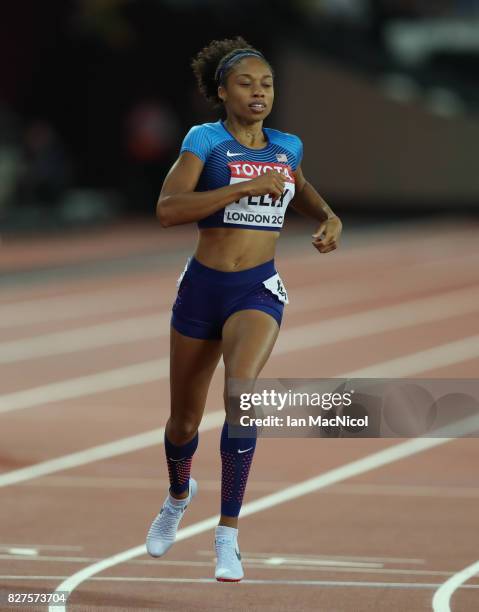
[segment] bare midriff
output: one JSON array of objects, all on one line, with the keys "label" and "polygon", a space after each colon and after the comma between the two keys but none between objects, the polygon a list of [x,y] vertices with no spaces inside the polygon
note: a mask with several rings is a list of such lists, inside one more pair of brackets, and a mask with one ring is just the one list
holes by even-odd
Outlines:
[{"label": "bare midriff", "polygon": [[204,265],[218,270],[228,272],[244,270],[261,264],[274,258],[276,243],[280,233],[275,231],[227,228],[204,228],[199,231],[199,237],[194,255],[197,260]]}]

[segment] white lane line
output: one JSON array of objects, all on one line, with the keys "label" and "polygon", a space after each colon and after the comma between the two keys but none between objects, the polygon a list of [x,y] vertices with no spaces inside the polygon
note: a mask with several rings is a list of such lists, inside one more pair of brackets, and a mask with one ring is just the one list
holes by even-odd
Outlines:
[{"label": "white lane line", "polygon": [[11,328],[17,326],[24,326],[39,323],[57,321],[64,321],[92,315],[111,314],[150,306],[155,307],[166,305],[172,297],[165,292],[143,293],[135,287],[125,291],[104,290],[58,297],[58,296],[34,299],[24,302],[0,305],[0,328]]},{"label": "white lane line", "polygon": [[479,574],[479,560],[450,577],[447,581],[443,583],[433,596],[432,605],[434,612],[451,612],[450,603],[451,598],[455,591],[463,585],[466,581]]},{"label": "white lane line", "polygon": [[[240,584],[263,585],[268,584],[277,585],[320,586],[343,587],[376,588],[420,589],[433,589],[437,587],[439,583],[430,583],[384,582],[350,581],[295,580],[267,579],[243,579]],[[210,578],[189,578],[137,577],[116,577],[103,576],[99,577],[92,577],[91,581],[116,582],[139,582],[182,583],[193,583],[213,584],[217,585],[217,580]],[[0,575],[0,580],[38,580],[43,581],[64,579],[66,576],[55,575],[51,576],[30,576],[8,575]],[[470,589],[478,589],[479,585],[465,585],[461,588]],[[10,587],[13,591],[16,587]]]},{"label": "white lane line", "polygon": [[[416,324],[435,321],[475,312],[479,310],[479,286],[463,289],[449,290],[438,295],[406,301],[401,303],[321,321],[310,331],[311,325],[283,330],[283,335],[279,337],[278,344],[291,342],[289,336],[293,335],[293,341],[304,343],[302,328],[305,336],[309,335],[316,345],[352,338],[361,337],[369,333],[398,329]],[[0,363],[8,364],[26,360],[62,354],[70,354],[75,352],[162,337],[169,335],[169,323],[171,312],[169,310],[151,315],[122,319],[111,322],[51,333],[0,343]],[[351,288],[344,284],[341,291],[334,293],[334,287],[328,286],[328,293],[320,301],[321,307],[347,303],[348,296],[352,296],[353,302],[365,297],[374,289],[366,284],[360,284],[354,291],[355,282]],[[306,312],[319,307],[311,297],[312,286],[297,290],[291,313]]]},{"label": "white lane line", "polygon": [[27,544],[9,543],[9,544],[3,542],[0,546],[0,552],[4,552],[6,550],[10,548],[21,548],[25,546],[41,550],[50,550],[54,551],[58,550],[72,551],[76,550],[78,551],[83,550],[82,546],[56,545],[34,544],[31,543]]},{"label": "white lane line", "polygon": [[341,484],[328,489],[327,494],[352,495],[393,496],[420,497],[428,497],[451,498],[457,501],[460,498],[472,499],[479,498],[479,488],[475,487],[465,487],[451,486],[447,487],[420,485],[394,485],[380,484],[376,485],[360,484]]},{"label": "white lane line", "polygon": [[[315,569],[318,567],[340,569],[356,568],[372,570],[383,568],[383,564],[379,563],[364,562],[342,561],[331,559],[316,559],[297,557],[288,557],[274,556],[263,560],[263,565],[274,566],[280,569],[284,566],[291,568],[297,566],[308,566]],[[258,559],[250,558],[242,552],[242,560],[246,563],[258,563]]]},{"label": "white lane line", "polygon": [[[6,550],[11,555],[18,555],[22,557],[36,557],[39,553],[40,552],[36,549],[30,548],[25,548],[20,547],[16,548],[12,548]],[[5,558],[11,558],[8,554]],[[2,558],[2,555],[0,555],[0,558]]]},{"label": "white lane line", "polygon": [[16,363],[24,360],[63,354],[69,354],[90,349],[107,347],[141,340],[158,338],[169,334],[170,311],[161,313],[117,320],[113,322],[81,327],[76,329],[52,333],[11,341],[0,343],[0,363]]},{"label": "white lane line", "polygon": [[[267,569],[294,569],[298,566],[308,566],[308,568],[313,570],[318,568],[327,569],[331,568],[346,571],[350,568],[365,570],[375,573],[375,569],[383,569],[383,564],[379,563],[352,561],[343,561],[331,559],[304,559],[300,557],[295,558],[279,557],[272,557],[265,559],[258,559],[253,557],[249,557],[247,553],[242,554],[242,561],[249,566],[260,567],[265,568],[270,565],[275,567]],[[57,562],[66,563],[90,563],[100,561],[103,558],[58,556],[52,555],[43,555],[26,559],[25,554],[13,553],[10,555],[0,555],[0,560],[19,561]],[[191,566],[211,566],[212,562],[200,561],[177,561],[174,565]],[[157,560],[143,561],[143,564],[157,565]],[[131,564],[140,564],[142,561],[132,561]],[[408,570],[401,570],[401,573],[409,574]],[[169,561],[163,564],[170,565]]]},{"label": "white lane line", "polygon": [[[391,563],[408,564],[421,565],[425,564],[425,560],[416,558],[379,557],[361,556],[329,555],[322,555],[301,553],[301,559],[334,559],[342,561],[365,561],[375,563]],[[258,560],[271,557],[271,553],[249,552],[245,552],[243,549],[242,555],[247,556],[251,559],[255,558]],[[291,553],[279,553],[279,556],[286,559],[290,558],[297,559],[299,556]],[[212,556],[212,550],[198,550],[196,554],[204,556]],[[155,559],[154,563],[158,562],[158,559]]]},{"label": "white lane line", "polygon": [[93,374],[78,377],[0,396],[0,413],[10,412],[16,410],[38,406],[49,403],[67,400],[131,386],[153,382],[166,378],[169,373],[169,356],[161,359],[152,360]]},{"label": "white lane line", "polygon": [[[454,280],[456,287],[449,285],[443,286],[449,280],[444,273],[445,261],[424,262],[413,266],[409,265],[396,267],[393,272],[388,269],[371,277],[355,278],[355,280],[332,280],[314,287],[293,287],[288,291],[291,295],[291,310],[298,300],[307,301],[310,310],[340,305],[350,305],[372,300],[397,298],[405,300],[412,291],[444,291],[463,290],[459,283],[477,283],[477,270],[479,263],[479,256],[473,257],[468,256],[454,261],[460,268],[455,275]],[[451,266],[451,262],[447,258],[447,265]],[[315,301],[316,296],[320,302]]]},{"label": "white lane line", "polygon": [[326,320],[319,322],[284,330],[280,335],[274,349],[274,354],[315,347],[347,340],[358,339],[369,335],[411,327],[423,323],[428,323],[445,319],[455,316],[479,311],[479,287],[450,292],[436,296],[407,301],[397,305],[388,306]]},{"label": "white lane line", "polygon": [[[144,478],[112,477],[82,476],[76,474],[72,476],[71,474],[64,476],[49,476],[38,479],[39,480],[26,481],[26,486],[61,488],[97,488],[104,489],[108,488],[131,489],[146,489],[150,491],[154,488],[160,488],[169,486],[169,480],[165,478],[151,477]],[[258,480],[253,482],[249,483],[248,490],[262,492],[269,490],[274,490],[281,486],[287,486],[292,483],[289,481],[262,481]],[[202,491],[220,492],[221,484],[218,480],[202,480]],[[476,494],[479,496],[479,489]]]},{"label": "white lane line", "polygon": [[[446,571],[432,570],[423,570],[376,567],[356,567],[354,563],[343,565],[332,563],[326,565],[312,564],[306,558],[303,564],[297,563],[268,564],[266,559],[261,559],[249,557],[247,552],[242,558],[248,568],[263,569],[274,571],[302,570],[307,571],[331,573],[330,572],[352,574],[357,573],[362,574],[409,576],[433,576],[448,577],[452,574]],[[156,565],[190,567],[211,567],[213,561],[187,561],[156,559],[138,559],[124,562],[127,565]],[[101,558],[54,556],[42,556],[37,558],[28,558],[29,562],[33,561],[57,563],[89,563],[101,561]],[[27,559],[8,555],[1,555],[0,559],[18,563]],[[212,557],[210,551],[208,557]]]},{"label": "white lane line", "polygon": [[[121,455],[154,446],[163,444],[164,428],[159,428],[150,431],[86,449],[9,472],[0,475],[0,488],[56,472],[65,470]],[[200,432],[217,428],[223,425],[225,416],[224,410],[206,413],[200,425]]]},{"label": "white lane line", "polygon": [[[14,484],[49,474],[135,451],[162,443],[164,429],[160,428],[87,449],[67,455],[8,472],[0,475],[0,487]],[[339,374],[336,378],[356,378],[365,376],[362,372],[367,371],[367,376],[372,377],[379,376],[375,373],[384,370],[389,377],[388,364],[394,365],[394,376],[398,377],[411,375],[424,371],[425,367],[432,370],[436,367],[442,367],[470,359],[479,355],[479,336],[444,344],[428,350],[404,356],[399,361],[395,359],[377,364],[361,370]],[[209,428],[209,420],[222,424],[224,420],[224,409],[206,414],[203,420],[205,424],[201,429],[205,427]],[[81,386],[77,393],[81,395]],[[87,387],[84,393],[88,393]]]},{"label": "white lane line", "polygon": [[[414,589],[423,588],[432,589],[436,587],[438,583],[406,583],[398,582],[394,583],[380,582],[352,581],[331,581],[307,580],[243,579],[242,584],[260,585],[271,584],[269,585],[314,586],[345,587],[376,588],[385,588]],[[125,578],[126,581],[144,582],[181,583],[206,583],[217,584],[217,580],[210,578],[202,578],[198,579],[184,578],[152,578],[136,577],[134,578]],[[95,577],[91,580],[106,581],[117,581],[122,582],[124,579],[120,577]],[[464,588],[479,588],[479,585],[471,585]]]},{"label": "white lane line", "polygon": [[352,371],[349,375],[350,378],[367,378],[371,377],[382,378],[387,378],[404,377],[419,372],[423,373],[479,357],[479,334],[457,341],[453,341],[439,346],[437,351],[433,348],[423,350],[409,355],[405,355],[388,361],[383,363],[369,366]]},{"label": "white lane line", "polygon": [[[314,348],[351,339],[356,339],[377,333],[410,327],[416,324],[446,319],[454,315],[464,314],[478,310],[479,287],[458,292],[452,292],[436,297],[409,301],[401,304],[354,314],[296,327],[284,330],[278,339],[273,352],[273,357],[293,351]],[[158,360],[153,360],[37,387],[0,396],[0,413],[4,413],[109,390],[122,388],[132,385],[155,381],[169,376],[169,357]],[[470,351],[475,358],[477,352],[473,348],[479,336],[468,338],[449,344],[451,351],[455,345],[459,353]],[[383,365],[383,370],[392,368],[387,377],[396,377],[391,361]],[[378,373],[378,364],[358,371],[375,370],[373,376],[383,376]],[[358,374],[350,377],[368,377],[368,374]],[[401,369],[403,356],[395,367]],[[417,353],[416,359],[422,359],[422,353]],[[446,353],[443,358],[446,365],[448,360]],[[150,328],[149,335],[154,336],[154,331]],[[467,343],[469,350],[462,344]],[[432,354],[437,349],[431,348]]]},{"label": "white lane line", "polygon": [[[451,438],[425,438],[406,441],[328,471],[317,476],[247,503],[242,506],[241,515],[242,519],[257,512],[263,511],[314,492],[338,482],[360,475],[448,442]],[[146,546],[142,544],[95,563],[80,570],[65,580],[57,587],[55,591],[65,591],[69,593],[86,580],[107,569],[147,553]],[[217,524],[219,515],[215,515],[193,524],[178,531],[176,541],[181,541],[213,529]],[[478,417],[474,416],[464,419],[460,423],[460,429],[465,432],[470,430],[471,422],[477,426]],[[58,612],[63,612],[66,608],[61,605]],[[451,431],[450,428],[443,428],[443,432]],[[50,612],[55,612],[54,607],[50,606]]]}]

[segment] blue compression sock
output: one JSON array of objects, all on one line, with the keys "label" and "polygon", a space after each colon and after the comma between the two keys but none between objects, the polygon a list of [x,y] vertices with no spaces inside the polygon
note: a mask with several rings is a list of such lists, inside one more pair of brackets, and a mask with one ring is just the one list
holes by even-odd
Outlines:
[{"label": "blue compression sock", "polygon": [[167,461],[170,483],[170,493],[180,494],[189,489],[189,483],[192,459],[198,445],[198,431],[190,441],[183,445],[178,446],[171,443],[167,437],[165,431],[164,440],[165,452]]},{"label": "blue compression sock", "polygon": [[234,517],[239,516],[248,477],[257,441],[256,433],[256,429],[252,430],[254,437],[242,438],[228,438],[229,425],[225,419],[221,435],[220,451],[221,455],[222,465],[221,498],[221,514]]}]

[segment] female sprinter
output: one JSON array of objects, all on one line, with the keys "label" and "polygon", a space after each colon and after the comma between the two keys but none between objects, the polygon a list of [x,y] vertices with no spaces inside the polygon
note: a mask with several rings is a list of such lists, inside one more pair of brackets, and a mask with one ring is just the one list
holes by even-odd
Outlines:
[{"label": "female sprinter", "polygon": [[[164,442],[170,482],[169,494],[147,533],[147,551],[154,557],[161,557],[173,544],[181,517],[197,490],[197,483],[190,475],[192,459],[198,444],[198,432],[211,379],[222,355],[225,368],[225,382],[228,377],[256,380],[272,350],[279,332],[284,305],[289,299],[274,264],[275,247],[288,205],[320,222],[312,243],[321,254],[335,250],[341,230],[341,222],[303,175],[301,170],[302,142],[297,136],[263,127],[263,121],[271,112],[274,94],[272,68],[264,56],[240,37],[231,40],[212,41],[191,63],[201,92],[211,101],[223,107],[226,119],[192,127],[184,139],[179,157],[164,180],[157,207],[157,214],[163,228],[198,221],[199,237],[194,255],[190,257],[178,282],[178,293],[172,310],[170,360],[171,414],[165,428]],[[222,465],[221,496],[221,516],[215,531],[216,565],[215,578],[220,581],[239,581],[244,576],[237,541],[239,515],[257,437],[236,438],[228,436],[228,424],[225,419],[221,436],[220,449]]]}]

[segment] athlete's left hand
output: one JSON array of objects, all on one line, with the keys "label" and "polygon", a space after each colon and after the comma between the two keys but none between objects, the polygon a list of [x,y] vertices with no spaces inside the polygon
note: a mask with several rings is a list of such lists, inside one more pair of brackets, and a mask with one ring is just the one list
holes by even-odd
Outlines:
[{"label": "athlete's left hand", "polygon": [[342,225],[341,221],[337,216],[333,216],[321,223],[316,231],[312,236],[313,239],[312,244],[320,253],[327,253],[336,249],[342,229]]}]

